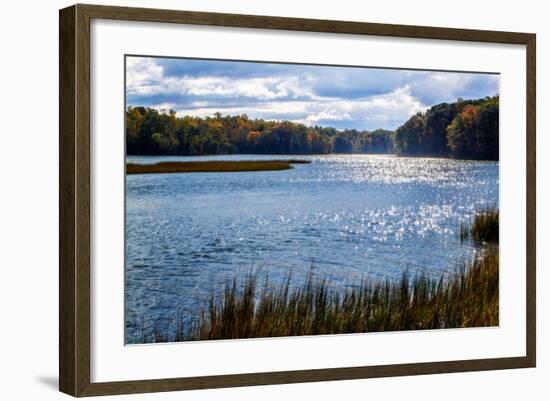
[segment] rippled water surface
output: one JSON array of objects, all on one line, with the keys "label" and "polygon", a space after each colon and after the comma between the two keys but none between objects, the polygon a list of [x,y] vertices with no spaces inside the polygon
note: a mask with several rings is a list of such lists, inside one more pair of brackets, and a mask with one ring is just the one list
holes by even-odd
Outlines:
[{"label": "rippled water surface", "polygon": [[[460,222],[469,219],[477,208],[498,204],[498,163],[365,155],[331,155],[325,156],[299,157],[311,160],[312,164],[297,164],[291,170],[268,172],[127,175],[126,220],[126,337],[129,343],[141,343],[143,332],[151,331],[154,326],[168,327],[180,319],[188,321],[207,301],[213,288],[217,289],[223,280],[237,273],[260,269],[279,281],[290,271],[298,284],[313,265],[315,273],[343,285],[350,285],[365,276],[395,277],[406,270],[412,272],[420,270],[439,275],[463,257],[470,257],[475,250],[471,244],[461,244],[457,235]],[[278,156],[249,156],[183,157],[128,157],[131,162],[150,163],[166,160],[253,159],[289,158]]]}]

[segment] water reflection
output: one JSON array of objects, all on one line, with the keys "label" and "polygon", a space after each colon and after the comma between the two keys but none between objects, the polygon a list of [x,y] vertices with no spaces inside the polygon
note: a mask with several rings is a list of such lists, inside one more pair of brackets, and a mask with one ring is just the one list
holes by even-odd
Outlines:
[{"label": "water reflection", "polygon": [[[394,277],[406,270],[414,272],[420,270],[437,274],[449,268],[461,257],[471,257],[474,247],[458,242],[457,232],[461,222],[470,218],[477,208],[498,202],[498,163],[458,161],[443,159],[398,158],[390,156],[332,155],[307,157],[313,161],[286,171],[241,173],[134,175],[127,177],[126,224],[126,305],[127,341],[140,342],[142,327],[149,328],[156,322],[174,323],[179,313],[184,321],[206,302],[212,288],[237,271],[260,269],[269,273],[272,279],[282,279],[290,270],[298,282],[314,265],[316,273],[343,284],[350,284],[364,276]],[[218,156],[194,158],[130,157],[133,162],[156,162],[167,159],[274,159],[278,156]]]}]

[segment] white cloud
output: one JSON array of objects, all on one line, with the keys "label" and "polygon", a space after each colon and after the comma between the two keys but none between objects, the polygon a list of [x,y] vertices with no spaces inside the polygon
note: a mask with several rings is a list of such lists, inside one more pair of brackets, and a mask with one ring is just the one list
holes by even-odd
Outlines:
[{"label": "white cloud", "polygon": [[126,78],[127,90],[132,93],[139,93],[139,88],[147,87],[157,82],[161,81],[164,75],[163,68],[155,62],[155,60],[151,58],[140,58],[128,57],[126,60]]},{"label": "white cloud", "polygon": [[294,120],[303,124],[309,126],[317,124],[322,121],[328,121],[326,120],[335,121],[341,121],[352,120],[351,115],[335,108],[330,109],[326,108],[319,112],[310,113],[304,119]]},{"label": "white cloud", "polygon": [[287,98],[314,97],[313,93],[303,83],[312,81],[306,77],[301,81],[299,77],[288,76],[234,79],[235,78],[214,76],[206,77],[194,77],[185,75],[181,77],[165,76],[162,66],[156,64],[154,59],[148,58],[129,58],[127,64],[127,93],[131,95],[151,96],[160,94],[165,95],[217,96],[230,98],[243,97],[249,97],[264,100]]},{"label": "white cloud", "polygon": [[439,101],[453,101],[460,97],[480,97],[479,92],[482,92],[490,96],[497,94],[499,91],[499,75],[438,72],[422,72],[412,76],[409,83],[412,92],[416,96],[421,97],[425,97]]},{"label": "white cloud", "polygon": [[209,65],[202,75],[191,70],[184,72],[167,74],[160,58],[127,58],[127,93],[134,103],[165,110],[174,109],[181,115],[207,116],[219,112],[225,115],[246,114],[253,118],[276,120],[287,119],[307,125],[329,125],[372,129],[377,128],[395,129],[412,115],[440,102],[454,100],[458,97],[480,97],[497,93],[499,77],[476,74],[418,71],[380,70],[334,69],[330,67],[300,69],[291,65],[274,71],[261,64],[250,64],[248,73],[228,76],[216,74],[218,70],[215,65]]},{"label": "white cloud", "polygon": [[246,114],[252,117],[264,118],[270,120],[287,119],[307,125],[314,125],[326,121],[348,121],[360,124],[370,129],[379,128],[392,128],[396,122],[400,122],[419,111],[424,110],[428,107],[410,94],[410,88],[406,86],[387,94],[358,99],[324,98],[316,98],[315,100],[299,101],[285,100],[277,101],[259,102],[251,106],[234,107],[236,106],[225,107],[221,106],[213,107],[184,108],[178,110],[178,115],[190,115],[202,117],[210,116],[217,112],[226,115]]},{"label": "white cloud", "polygon": [[177,110],[177,106],[178,107],[176,104],[172,103],[164,102],[166,103],[161,103],[148,106],[148,107],[161,111],[167,112],[170,110]]}]

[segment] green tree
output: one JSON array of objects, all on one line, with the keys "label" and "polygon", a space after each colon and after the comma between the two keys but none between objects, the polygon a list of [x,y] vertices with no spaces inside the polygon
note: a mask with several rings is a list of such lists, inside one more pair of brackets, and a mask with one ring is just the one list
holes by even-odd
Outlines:
[{"label": "green tree", "polygon": [[339,135],[334,138],[333,151],[335,153],[351,153],[352,151],[352,144],[350,140],[343,136]]},{"label": "green tree", "polygon": [[395,150],[398,155],[422,155],[426,154],[423,148],[423,138],[425,137],[426,125],[426,116],[420,112],[413,116],[395,131]]}]

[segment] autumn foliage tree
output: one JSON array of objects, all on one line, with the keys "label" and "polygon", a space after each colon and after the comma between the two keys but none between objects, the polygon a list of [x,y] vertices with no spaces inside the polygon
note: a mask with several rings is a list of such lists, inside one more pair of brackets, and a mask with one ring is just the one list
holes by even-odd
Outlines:
[{"label": "autumn foliage tree", "polygon": [[390,153],[394,150],[390,131],[382,130],[371,131],[347,130],[339,131],[330,127],[310,127],[289,121],[271,121],[260,119],[250,119],[247,115],[223,116],[219,113],[204,118],[189,116],[177,117],[173,109],[167,112],[149,108],[129,106],[126,111],[126,127],[127,155],[197,155],[243,153],[270,154],[308,154],[347,153]]},{"label": "autumn foliage tree", "polygon": [[128,154],[155,155],[197,155],[243,153],[248,154],[317,154],[340,153],[392,153],[405,156],[430,156],[485,160],[498,160],[499,128],[499,96],[472,100],[459,100],[453,103],[441,103],[411,117],[393,132],[381,129],[373,131],[351,129],[339,130],[332,127],[315,126],[311,127],[289,121],[275,121],[249,118],[246,114],[233,116],[223,116],[219,113],[204,118],[191,116],[178,117],[172,109],[167,112],[145,107],[128,107],[126,111],[126,137]]},{"label": "autumn foliage tree", "polygon": [[447,134],[449,149],[452,156],[456,158],[467,158],[485,160],[498,160],[499,156],[499,113],[498,98],[493,98],[479,105],[467,105],[463,108],[462,112],[455,117],[447,129]]},{"label": "autumn foliage tree", "polygon": [[425,112],[415,114],[395,131],[395,150],[398,155],[452,157],[462,159],[487,160],[498,160],[499,132],[499,96],[467,101],[461,99],[453,103],[444,103],[433,106]]}]

